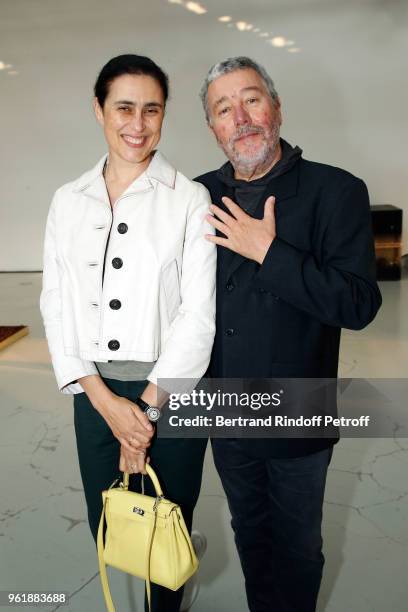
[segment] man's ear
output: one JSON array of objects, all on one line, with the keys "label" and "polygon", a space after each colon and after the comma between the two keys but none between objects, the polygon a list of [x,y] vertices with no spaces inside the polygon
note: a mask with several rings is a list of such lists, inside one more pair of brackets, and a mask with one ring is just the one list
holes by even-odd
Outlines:
[{"label": "man's ear", "polygon": [[103,126],[104,124],[104,120],[102,108],[101,108],[98,100],[95,96],[93,99],[93,103],[94,111],[97,121]]},{"label": "man's ear", "polygon": [[216,135],[214,131],[213,127],[210,120],[207,121],[207,126],[210,132],[216,137]]}]

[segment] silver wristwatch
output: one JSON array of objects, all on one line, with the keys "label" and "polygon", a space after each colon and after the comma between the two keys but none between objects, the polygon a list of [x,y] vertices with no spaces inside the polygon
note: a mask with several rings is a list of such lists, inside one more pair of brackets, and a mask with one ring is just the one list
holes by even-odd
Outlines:
[{"label": "silver wristwatch", "polygon": [[151,406],[140,397],[139,396],[136,400],[136,404],[141,408],[151,422],[157,422],[161,416],[161,410],[157,407]]}]

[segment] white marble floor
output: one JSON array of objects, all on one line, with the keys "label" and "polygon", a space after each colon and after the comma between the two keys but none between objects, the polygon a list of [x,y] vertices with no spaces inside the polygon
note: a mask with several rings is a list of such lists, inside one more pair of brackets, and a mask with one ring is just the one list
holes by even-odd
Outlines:
[{"label": "white marble floor", "polygon": [[[51,370],[38,307],[41,275],[34,273],[0,274],[0,320],[2,324],[29,324],[31,334],[0,353],[0,460],[1,464],[0,533],[0,590],[60,590],[70,593],[69,605],[61,608],[70,612],[96,612],[104,610],[94,545],[87,527],[85,506],[76,456],[72,417],[71,399],[58,393]],[[346,439],[336,446],[329,474],[324,507],[324,535],[326,563],[318,610],[330,612],[406,612],[408,596],[408,439]],[[230,528],[227,503],[208,452],[202,491],[195,518],[195,526],[208,536],[208,549],[200,568],[201,592],[192,609],[196,612],[243,612],[247,610],[243,582]],[[344,332],[341,351],[341,374],[345,376],[384,377],[406,377],[408,358],[408,280],[398,283],[382,283],[384,305],[375,322],[363,332]],[[141,582],[112,570],[111,585],[118,612],[141,612]]]}]

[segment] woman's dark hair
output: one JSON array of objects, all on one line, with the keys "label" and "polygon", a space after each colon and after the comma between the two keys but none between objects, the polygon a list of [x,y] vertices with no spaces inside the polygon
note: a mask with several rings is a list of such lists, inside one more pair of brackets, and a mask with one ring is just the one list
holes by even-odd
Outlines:
[{"label": "woman's dark hair", "polygon": [[105,64],[99,74],[94,87],[94,93],[102,109],[109,92],[109,88],[112,82],[118,77],[127,74],[146,75],[155,79],[161,87],[163,94],[165,104],[169,94],[169,88],[168,77],[165,72],[148,57],[131,54],[125,54],[113,58]]}]

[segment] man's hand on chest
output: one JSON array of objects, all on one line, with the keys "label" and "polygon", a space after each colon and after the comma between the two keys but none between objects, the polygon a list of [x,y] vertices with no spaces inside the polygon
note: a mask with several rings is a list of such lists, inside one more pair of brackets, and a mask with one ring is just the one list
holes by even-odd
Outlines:
[{"label": "man's hand on chest", "polygon": [[276,235],[275,210],[275,197],[269,196],[265,203],[263,219],[255,219],[246,213],[231,199],[227,197],[221,198],[224,204],[231,214],[224,211],[219,207],[213,204],[210,208],[213,214],[207,215],[207,219],[212,226],[222,233],[225,237],[206,234],[206,239],[224,247],[258,263],[262,263]]}]

